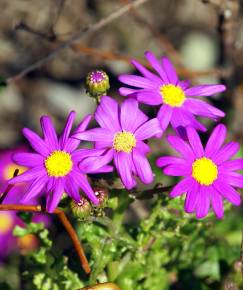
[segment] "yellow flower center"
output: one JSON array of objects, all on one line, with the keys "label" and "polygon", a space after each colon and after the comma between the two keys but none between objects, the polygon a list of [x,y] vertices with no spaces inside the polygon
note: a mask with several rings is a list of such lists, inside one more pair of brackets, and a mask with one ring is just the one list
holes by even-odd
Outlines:
[{"label": "yellow flower center", "polygon": [[1,214],[0,212],[0,234],[5,234],[9,231],[10,231],[13,225],[14,221],[13,222],[13,218],[10,214],[2,212]]},{"label": "yellow flower center", "polygon": [[56,150],[58,151],[53,151],[51,155],[49,155],[45,161],[45,167],[49,176],[58,177],[62,177],[67,175],[72,169],[73,163],[70,154],[64,151]]},{"label": "yellow flower center", "polygon": [[184,93],[182,89],[178,86],[173,85],[171,84],[167,84],[169,85],[165,85],[161,86],[160,91],[164,103],[171,106],[172,107],[180,107],[184,102],[186,98]]},{"label": "yellow flower center", "polygon": [[119,132],[115,134],[113,141],[113,147],[116,151],[120,152],[121,151],[128,153],[130,153],[132,150],[136,145],[136,140],[134,135],[130,132],[122,131],[124,132]]},{"label": "yellow flower center", "polygon": [[5,180],[8,180],[12,178],[16,169],[20,170],[19,171],[18,174],[20,174],[24,172],[25,170],[26,172],[26,167],[17,165],[13,163],[12,163],[8,165],[4,168],[3,176]]},{"label": "yellow flower center", "polygon": [[192,176],[196,181],[202,185],[206,185],[206,186],[210,185],[217,179],[218,175],[218,170],[217,166],[212,160],[205,157],[202,157],[202,158],[195,160],[192,165]]}]

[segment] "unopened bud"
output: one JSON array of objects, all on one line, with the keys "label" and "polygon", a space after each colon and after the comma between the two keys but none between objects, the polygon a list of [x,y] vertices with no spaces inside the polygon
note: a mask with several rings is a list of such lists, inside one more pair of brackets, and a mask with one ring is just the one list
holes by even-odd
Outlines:
[{"label": "unopened bud", "polygon": [[95,188],[94,191],[96,196],[99,201],[99,204],[95,207],[99,208],[103,208],[106,207],[108,198],[108,193],[106,189],[102,188]]},{"label": "unopened bud", "polygon": [[93,71],[88,74],[86,80],[86,85],[87,91],[90,95],[91,97],[98,98],[98,100],[101,96],[106,94],[110,87],[108,75],[104,71],[100,70],[95,70],[97,71]]},{"label": "unopened bud", "polygon": [[82,197],[80,201],[77,203],[76,201],[72,200],[70,205],[73,215],[78,218],[84,219],[90,216],[92,211],[92,208],[88,200]]}]

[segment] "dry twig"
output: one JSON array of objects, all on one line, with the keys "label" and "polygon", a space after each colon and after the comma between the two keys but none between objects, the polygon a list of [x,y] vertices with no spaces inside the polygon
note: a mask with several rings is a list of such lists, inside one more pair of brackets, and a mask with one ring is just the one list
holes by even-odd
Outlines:
[{"label": "dry twig", "polygon": [[74,35],[69,39],[61,44],[55,49],[46,56],[42,58],[15,75],[6,79],[6,83],[9,84],[15,81],[20,79],[29,73],[38,68],[42,66],[56,57],[61,52],[65,49],[69,48],[73,45],[79,42],[83,38],[103,28],[108,24],[120,17],[129,11],[130,9],[135,8],[150,0],[135,0],[135,1],[122,7],[95,23],[81,30],[81,31]]}]

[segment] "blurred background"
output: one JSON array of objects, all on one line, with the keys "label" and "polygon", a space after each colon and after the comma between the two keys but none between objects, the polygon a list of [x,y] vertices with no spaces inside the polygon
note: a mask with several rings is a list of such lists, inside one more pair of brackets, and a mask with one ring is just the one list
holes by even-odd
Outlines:
[{"label": "blurred background", "polygon": [[[131,2],[127,0],[22,0],[0,0],[1,13],[0,22],[0,75],[3,83],[0,94],[0,150],[10,149],[23,143],[21,129],[26,126],[40,133],[39,119],[42,114],[51,115],[59,133],[70,110],[75,110],[77,114],[76,122],[89,113],[94,112],[97,103],[86,94],[84,83],[87,73],[96,68],[105,70],[110,77],[111,89],[109,94],[120,100],[117,91],[120,85],[116,77],[122,73],[135,73],[130,61],[133,57],[145,65],[144,52],[151,49],[158,57],[165,55],[170,57],[182,79],[190,79],[193,84],[206,83],[223,83],[227,85],[227,93],[211,98],[212,103],[226,112],[227,117],[222,120],[229,128],[228,137],[239,142],[243,142],[243,8],[243,1],[237,0],[149,0],[145,4],[133,9],[82,40],[57,54],[54,59],[20,78],[15,78],[20,72],[47,55],[75,34],[110,14],[118,8]],[[227,239],[231,246],[238,250],[232,260],[232,268],[237,262],[237,254],[240,260],[241,229],[243,222],[242,209],[234,209],[228,212],[224,220],[216,223],[216,230],[221,238]],[[146,218],[149,214],[146,202],[133,203],[127,217],[128,222],[137,218]],[[169,153],[169,149],[163,140],[155,140],[150,143],[154,151],[150,158],[153,164],[156,157],[165,153]],[[162,175],[159,169],[154,168],[156,175],[156,182],[161,182],[167,186],[173,182]],[[212,121],[206,121],[210,133],[214,125]],[[147,114],[152,115],[153,111],[144,106]],[[238,155],[243,158],[243,148]],[[233,290],[238,288],[223,288]],[[8,85],[4,86],[5,81]]]},{"label": "blurred background", "polygon": [[[51,61],[17,81],[11,81],[9,87],[2,92],[0,99],[0,147],[5,148],[11,146],[20,141],[20,130],[24,125],[39,130],[39,115],[44,114],[52,115],[57,125],[63,120],[71,109],[75,109],[79,114],[78,119],[94,110],[95,104],[87,95],[83,86],[86,73],[95,68],[102,68],[109,74],[111,81],[112,95],[116,97],[119,84],[117,80],[117,74],[134,71],[128,60],[135,58],[146,64],[143,55],[145,50],[152,50],[158,57],[164,54],[168,55],[176,66],[182,78],[189,78],[195,83],[225,81],[228,86],[228,92],[219,99],[214,100],[217,106],[227,110],[232,132],[237,136],[241,137],[242,113],[242,90],[241,85],[243,60],[241,56],[243,48],[243,23],[240,1],[214,0],[209,1],[197,0],[150,0],[139,8],[132,10],[68,49],[63,50]],[[47,0],[39,1],[35,0],[9,1],[1,0],[0,39],[0,75],[4,78],[11,77],[46,55],[77,32],[108,15],[123,5],[129,3],[129,0],[119,0],[115,1],[101,0],[80,1],[76,0]]]}]

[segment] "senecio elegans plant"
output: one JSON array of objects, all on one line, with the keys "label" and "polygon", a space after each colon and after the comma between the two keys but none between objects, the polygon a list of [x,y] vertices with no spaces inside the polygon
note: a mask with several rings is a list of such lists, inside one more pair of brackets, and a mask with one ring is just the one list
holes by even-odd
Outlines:
[{"label": "senecio elegans plant", "polygon": [[[57,263],[63,270],[57,273],[53,271],[53,265],[45,255],[51,255],[51,242],[44,240],[48,247],[40,257],[35,258],[43,272],[34,274],[33,283],[37,289],[74,289],[99,282],[115,282],[124,290],[158,290],[169,289],[170,279],[168,273],[185,269],[197,270],[196,275],[201,279],[209,277],[214,281],[220,281],[220,268],[214,262],[226,258],[219,255],[218,249],[213,248],[214,255],[208,254],[208,244],[215,244],[217,240],[210,229],[203,233],[202,227],[208,225],[197,220],[207,217],[211,208],[218,220],[224,217],[224,200],[236,206],[240,206],[241,200],[236,188],[243,188],[243,177],[239,170],[243,170],[243,158],[232,159],[240,148],[239,144],[232,141],[225,144],[227,129],[223,124],[217,124],[203,147],[198,131],[204,132],[208,129],[198,121],[197,117],[207,118],[217,122],[225,113],[197,97],[208,97],[225,91],[225,86],[220,84],[206,84],[192,87],[187,79],[180,81],[173,66],[167,56],[158,61],[151,51],[144,54],[154,71],[149,70],[133,59],[132,63],[140,75],[120,75],[119,80],[123,85],[118,92],[126,98],[120,103],[106,93],[110,86],[107,74],[100,70],[89,73],[86,80],[87,91],[98,103],[94,116],[88,115],[72,130],[76,112],[70,112],[63,130],[59,138],[50,117],[45,116],[41,117],[42,138],[28,128],[23,128],[23,134],[35,152],[18,152],[13,155],[13,162],[28,169],[8,181],[10,185],[26,184],[19,204],[32,204],[34,200],[44,196],[46,209],[50,213],[54,213],[58,206],[62,206],[67,196],[71,199],[72,214],[82,219],[78,231],[90,254],[92,272],[90,278],[82,281],[69,269],[64,259]],[[153,198],[156,191],[156,197],[152,203],[151,214],[134,229],[132,225],[129,230],[123,223],[125,210],[135,199]],[[178,154],[174,156],[160,156],[151,164],[148,159],[151,148],[148,142],[152,137],[170,145]],[[181,177],[174,186],[156,186],[149,190],[139,190],[138,184],[152,184],[155,180],[155,166],[162,168],[165,176]],[[150,119],[141,109],[140,103],[155,107],[156,115]],[[183,205],[186,213],[195,214],[196,220],[183,213]],[[89,128],[91,119],[96,120],[97,126]],[[174,132],[168,136],[166,132],[170,124]],[[116,188],[117,174],[123,186]],[[108,182],[104,179],[108,175],[114,179]],[[104,208],[111,208],[113,212],[106,212]],[[196,289],[216,289],[216,288],[198,288]],[[185,198],[177,198],[185,194]],[[164,184],[163,179],[158,181]]]},{"label": "senecio elegans plant", "polygon": [[[44,139],[27,128],[23,129],[23,133],[36,153],[18,153],[13,156],[13,160],[18,164],[30,169],[12,179],[8,183],[30,182],[30,186],[22,198],[22,203],[27,203],[33,198],[45,191],[47,211],[53,212],[59,203],[64,192],[78,203],[80,202],[79,188],[93,204],[98,205],[98,200],[86,177],[86,173],[105,173],[114,170],[110,164],[112,160],[125,188],[129,190],[136,186],[135,176],[139,178],[142,183],[149,184],[153,182],[154,176],[146,155],[151,151],[147,141],[152,137],[162,138],[170,122],[176,134],[167,138],[169,143],[180,155],[179,157],[161,156],[157,161],[157,165],[164,168],[164,174],[169,175],[186,177],[171,190],[170,197],[176,197],[186,192],[185,211],[189,213],[196,213],[196,218],[203,218],[208,214],[211,202],[213,210],[218,218],[223,218],[223,198],[236,206],[240,206],[240,195],[233,187],[243,187],[243,176],[235,171],[243,168],[243,159],[230,160],[240,148],[238,143],[230,142],[222,146],[226,136],[226,129],[224,125],[218,125],[212,133],[204,150],[198,135],[197,130],[205,131],[206,129],[194,116],[201,116],[215,120],[226,115],[221,111],[196,97],[203,96],[208,96],[225,91],[225,85],[202,85],[191,87],[189,81],[180,81],[173,66],[167,57],[163,57],[160,63],[151,52],[146,52],[145,56],[157,74],[152,73],[136,61],[131,61],[143,76],[123,75],[119,76],[119,80],[131,87],[123,87],[118,91],[127,98],[120,105],[111,97],[103,95],[94,115],[99,127],[87,130],[91,116],[87,116],[78,126],[72,134],[71,131],[75,113],[71,112],[62,133],[58,139],[50,118],[45,116],[41,118],[41,126],[43,131]],[[87,79],[93,93],[97,90],[98,94],[107,82],[107,75],[99,71],[91,74]],[[139,108],[139,102],[154,106],[160,105],[157,117],[150,120]],[[83,139],[93,143],[93,149],[77,149]]]}]

